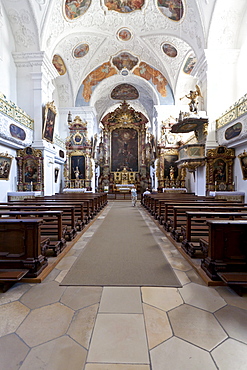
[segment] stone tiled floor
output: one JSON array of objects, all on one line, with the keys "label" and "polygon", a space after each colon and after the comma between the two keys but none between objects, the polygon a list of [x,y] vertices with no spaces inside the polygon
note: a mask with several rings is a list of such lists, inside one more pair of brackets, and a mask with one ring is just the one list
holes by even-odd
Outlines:
[{"label": "stone tiled floor", "polygon": [[174,370],[247,369],[247,296],[240,297],[230,289],[225,287],[208,287],[138,204],[138,208],[181,282],[183,288],[131,287],[64,287],[59,284],[96,229],[100,226],[112,203],[110,202],[106,208],[44,281],[40,284],[17,284],[4,294],[0,293],[0,370],[36,370],[40,369],[61,370]]}]

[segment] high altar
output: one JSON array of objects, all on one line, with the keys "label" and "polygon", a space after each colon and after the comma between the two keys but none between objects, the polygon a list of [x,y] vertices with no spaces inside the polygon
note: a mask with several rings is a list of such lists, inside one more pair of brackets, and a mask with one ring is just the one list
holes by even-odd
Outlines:
[{"label": "high altar", "polygon": [[100,166],[99,187],[99,192],[107,188],[109,192],[128,191],[134,184],[137,188],[138,192],[142,192],[146,187],[150,187],[151,181],[149,173],[150,166],[154,160],[152,156],[152,144],[147,133],[147,127],[148,119],[140,112],[135,111],[129,104],[124,101],[116,110],[106,115],[101,122],[102,128],[101,140],[99,144],[98,155],[98,165]]}]

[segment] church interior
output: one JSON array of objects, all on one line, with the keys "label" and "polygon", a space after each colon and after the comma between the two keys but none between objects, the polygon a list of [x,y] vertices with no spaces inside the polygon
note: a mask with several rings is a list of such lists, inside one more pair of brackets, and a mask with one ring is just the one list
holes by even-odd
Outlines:
[{"label": "church interior", "polygon": [[[0,311],[3,318],[0,328],[0,369],[144,370],[187,369],[246,369],[247,357],[247,223],[245,209],[247,202],[247,2],[243,0],[187,0],[0,0],[0,7],[0,230]],[[106,283],[70,287],[62,284],[63,280],[84,248],[103,227],[109,216],[122,206],[133,224],[144,222],[148,234],[156,240],[180,282],[176,287],[139,284],[135,285]],[[137,207],[131,208],[131,190],[134,186],[137,190]],[[143,236],[133,232],[135,243],[144,243]],[[123,225],[118,237],[125,239],[127,231]],[[109,226],[109,244],[114,233]]]}]

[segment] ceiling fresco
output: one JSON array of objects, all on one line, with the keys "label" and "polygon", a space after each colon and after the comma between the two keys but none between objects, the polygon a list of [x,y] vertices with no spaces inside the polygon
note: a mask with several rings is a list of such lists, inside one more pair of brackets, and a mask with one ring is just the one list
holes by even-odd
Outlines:
[{"label": "ceiling fresco", "polygon": [[[125,83],[133,85],[140,95],[134,101],[140,111],[146,112],[152,118],[155,106],[172,104],[194,87],[200,77],[199,71],[204,70],[206,62],[205,50],[210,46],[215,49],[220,48],[232,48],[238,37],[243,37],[245,32],[239,33],[240,25],[243,29],[243,14],[245,14],[246,1],[240,0],[235,2],[224,0],[72,0],[1,0],[7,15],[15,43],[14,53],[30,54],[44,52],[51,64],[55,66],[59,76],[53,82],[57,92],[58,106],[65,107],[72,107],[85,104],[94,107],[97,115],[101,115],[116,103],[111,94],[115,87]],[[129,55],[127,59],[122,58],[124,54]],[[229,32],[234,26],[235,32]],[[216,32],[220,28],[224,33]],[[112,59],[116,60],[115,66]]]}]

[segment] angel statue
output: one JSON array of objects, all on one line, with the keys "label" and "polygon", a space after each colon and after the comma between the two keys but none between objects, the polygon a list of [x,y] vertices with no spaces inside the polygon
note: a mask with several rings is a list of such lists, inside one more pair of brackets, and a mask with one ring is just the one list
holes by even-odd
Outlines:
[{"label": "angel statue", "polygon": [[200,89],[198,85],[196,85],[196,90],[194,91],[191,90],[190,93],[179,99],[181,100],[186,97],[186,98],[190,99],[189,105],[190,111],[191,112],[197,113],[198,97],[202,97]]}]

